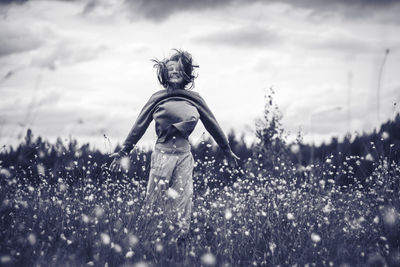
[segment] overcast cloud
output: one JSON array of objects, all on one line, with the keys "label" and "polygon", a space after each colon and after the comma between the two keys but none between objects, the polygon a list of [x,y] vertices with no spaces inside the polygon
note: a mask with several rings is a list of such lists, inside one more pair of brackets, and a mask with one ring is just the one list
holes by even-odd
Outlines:
[{"label": "overcast cloud", "polygon": [[[390,49],[385,65],[381,83],[381,121],[394,117],[394,104],[399,102],[400,79],[397,72],[400,62],[399,18],[400,6],[399,1],[325,1],[307,0],[253,1],[235,0],[211,1],[156,0],[130,1],[118,0],[32,1],[1,1],[0,48],[0,142],[14,145],[29,126],[38,135],[51,139],[73,135],[80,140],[104,148],[104,133],[115,144],[123,141],[138,113],[151,94],[160,89],[150,59],[167,57],[175,47],[188,50],[200,66],[195,88],[206,100],[227,133],[231,128],[239,133],[245,132],[247,140],[254,140],[253,130],[255,118],[262,116],[265,90],[272,86],[276,93],[275,98],[282,112],[285,129],[295,134],[301,128],[306,141],[327,141],[334,135],[344,135],[350,126],[350,131],[369,131],[378,125],[377,119],[366,119],[366,113],[376,118],[376,92],[379,72],[386,49]],[[150,145],[154,140],[154,129],[149,129],[142,141],[142,145]],[[193,141],[200,140],[204,129],[200,124],[193,136]]]}]

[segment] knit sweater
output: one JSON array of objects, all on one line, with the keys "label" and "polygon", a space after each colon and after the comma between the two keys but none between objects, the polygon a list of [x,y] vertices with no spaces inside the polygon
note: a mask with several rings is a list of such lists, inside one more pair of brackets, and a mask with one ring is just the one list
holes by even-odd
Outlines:
[{"label": "knit sweater", "polygon": [[[147,129],[153,118],[156,120],[156,131],[158,138],[157,142],[162,142],[172,134],[175,134],[178,130],[182,135],[183,137],[188,138],[189,134],[193,131],[197,121],[195,113],[193,118],[189,119],[183,119],[178,116],[171,120],[171,116],[166,115],[162,116],[157,116],[157,109],[167,101],[186,101],[196,108],[204,126],[224,152],[226,154],[230,154],[231,150],[228,140],[219,125],[216,119],[204,100],[197,92],[185,90],[160,90],[152,95],[141,111],[129,133],[123,144],[122,152],[129,153],[133,147],[140,139]],[[168,107],[163,107],[164,109],[168,109]]]}]

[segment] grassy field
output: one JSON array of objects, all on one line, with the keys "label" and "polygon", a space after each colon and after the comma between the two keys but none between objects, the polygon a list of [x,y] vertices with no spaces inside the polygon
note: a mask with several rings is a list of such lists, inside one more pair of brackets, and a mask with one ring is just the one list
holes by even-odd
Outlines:
[{"label": "grassy field", "polygon": [[[369,178],[362,182],[355,181],[344,186],[337,185],[332,175],[336,168],[331,158],[319,164],[301,169],[286,161],[282,161],[272,172],[265,171],[260,155],[247,159],[241,168],[233,170],[223,164],[218,172],[209,167],[216,163],[212,158],[195,162],[200,168],[194,174],[195,186],[194,207],[189,237],[174,243],[162,231],[164,222],[160,219],[155,227],[147,227],[142,224],[145,213],[141,212],[146,186],[146,177],[133,177],[122,173],[116,174],[108,172],[108,165],[94,162],[89,154],[85,159],[78,153],[73,161],[60,156],[62,171],[55,172],[45,168],[42,162],[46,156],[38,151],[25,167],[9,166],[1,168],[0,207],[0,264],[6,266],[335,266],[400,266],[399,241],[399,215],[400,201],[399,190],[400,166],[384,157],[373,160],[375,170]],[[210,187],[209,183],[218,183],[223,174],[231,180],[226,186]],[[372,160],[361,158],[351,158],[347,160]],[[126,168],[133,166],[126,159]],[[147,169],[145,164],[140,168]]]}]

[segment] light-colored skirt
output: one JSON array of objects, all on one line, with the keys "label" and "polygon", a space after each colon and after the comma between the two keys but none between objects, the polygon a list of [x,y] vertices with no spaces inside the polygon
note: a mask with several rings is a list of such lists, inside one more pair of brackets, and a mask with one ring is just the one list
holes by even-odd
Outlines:
[{"label": "light-colored skirt", "polygon": [[192,208],[193,182],[192,178],[194,162],[193,157],[190,151],[190,145],[178,148],[173,148],[160,144],[156,144],[153,152],[151,156],[151,167],[145,200],[145,204],[148,220],[157,220],[149,224],[155,226],[160,230],[172,234],[173,237],[178,237],[189,232]]}]

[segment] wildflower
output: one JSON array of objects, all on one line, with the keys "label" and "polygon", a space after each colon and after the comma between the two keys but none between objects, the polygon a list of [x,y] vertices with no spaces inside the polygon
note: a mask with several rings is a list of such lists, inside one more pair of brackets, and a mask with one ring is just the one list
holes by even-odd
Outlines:
[{"label": "wildflower", "polygon": [[36,238],[35,234],[31,233],[30,235],[29,233],[28,239],[27,237],[29,244],[33,246],[36,242]]},{"label": "wildflower", "polygon": [[381,138],[383,140],[385,140],[389,138],[389,134],[385,131],[383,133],[382,131]]},{"label": "wildflower", "polygon": [[315,243],[317,243],[321,241],[321,239],[320,235],[316,234],[317,233],[312,233],[311,236],[311,240]]},{"label": "wildflower", "polygon": [[145,262],[142,261],[137,263],[133,266],[136,267],[148,267],[149,265]]},{"label": "wildflower", "polygon": [[45,168],[43,164],[38,164],[37,167],[37,171],[39,175],[44,176],[45,176]]},{"label": "wildflower", "polygon": [[161,252],[163,249],[163,245],[159,243],[157,243],[155,247],[157,252]]},{"label": "wildflower", "polygon": [[232,213],[230,209],[226,209],[225,212],[225,219],[228,220],[232,218]]},{"label": "wildflower", "polygon": [[274,252],[277,246],[274,242],[270,242],[269,244],[269,248],[272,254],[274,254]]},{"label": "wildflower", "polygon": [[168,188],[167,193],[166,191],[167,196],[173,199],[176,199],[179,195],[179,193],[175,190],[172,188]]},{"label": "wildflower", "polygon": [[8,179],[9,178],[11,177],[11,172],[8,170],[3,168],[1,169],[0,170],[0,176],[3,176]]},{"label": "wildflower", "polygon": [[300,146],[297,144],[293,144],[290,148],[292,153],[295,154],[297,154],[300,150]]},{"label": "wildflower", "polygon": [[133,247],[139,242],[139,240],[134,234],[130,234],[129,237],[129,244],[132,248]]},{"label": "wildflower", "polygon": [[390,208],[386,208],[383,213],[383,220],[385,224],[389,226],[393,226],[398,222],[397,213],[395,209],[391,207]]},{"label": "wildflower", "polygon": [[324,213],[329,213],[333,210],[332,209],[331,205],[328,204],[324,206],[322,210]]},{"label": "wildflower", "polygon": [[67,185],[63,183],[62,182],[59,186],[59,190],[62,192],[66,191],[67,187]]},{"label": "wildflower", "polygon": [[295,218],[293,214],[291,213],[287,213],[287,219],[290,220],[294,220]]},{"label": "wildflower", "polygon": [[125,256],[127,258],[132,258],[134,256],[134,252],[132,251],[128,251]]},{"label": "wildflower", "polygon": [[98,206],[96,206],[94,210],[95,215],[97,218],[102,217],[104,213],[104,209],[102,207]]},{"label": "wildflower", "polygon": [[83,214],[82,215],[82,220],[84,223],[88,223],[90,220],[90,219],[87,215]]},{"label": "wildflower", "polygon": [[365,156],[365,160],[370,161],[374,161],[374,160],[373,156],[369,153]]},{"label": "wildflower", "polygon": [[122,249],[120,245],[118,244],[113,244],[113,249],[114,249],[116,253],[121,253],[122,251]]},{"label": "wildflower", "polygon": [[109,235],[105,233],[101,233],[101,239],[104,245],[106,245],[110,244],[110,242],[111,240]]},{"label": "wildflower", "polygon": [[4,255],[0,257],[0,263],[3,264],[7,264],[11,263],[11,259],[12,260],[10,256],[8,255]]},{"label": "wildflower", "polygon": [[210,252],[203,254],[201,257],[201,261],[204,265],[213,266],[216,264],[216,259],[214,255],[211,253]]}]

